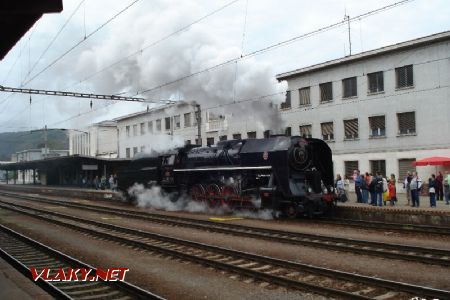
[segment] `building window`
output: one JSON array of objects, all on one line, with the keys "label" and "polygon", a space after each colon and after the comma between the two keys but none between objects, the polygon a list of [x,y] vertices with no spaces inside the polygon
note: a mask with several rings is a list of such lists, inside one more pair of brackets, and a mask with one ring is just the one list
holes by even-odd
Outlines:
[{"label": "building window", "polygon": [[385,117],[384,115],[382,116],[377,116],[369,117],[370,135],[370,137],[376,137],[385,136],[386,129],[385,128]]},{"label": "building window", "polygon": [[325,102],[332,101],[333,97],[332,88],[332,82],[326,82],[328,83],[323,83],[319,85],[321,97],[321,102]]},{"label": "building window", "polygon": [[233,134],[233,139],[238,140],[236,139],[241,139],[241,134]]},{"label": "building window", "polygon": [[347,78],[342,80],[343,92],[343,98],[356,97],[357,95],[357,78],[355,77],[350,77],[352,78]]},{"label": "building window", "polygon": [[265,130],[263,134],[264,138],[270,138],[270,130]]},{"label": "building window", "polygon": [[219,140],[222,141],[226,141],[227,139],[227,135],[221,135],[223,136],[219,136]]},{"label": "building window", "polygon": [[398,68],[395,69],[396,77],[396,88],[400,88],[411,87],[413,86],[413,67],[412,65],[409,65]]},{"label": "building window", "polygon": [[145,146],[141,146],[140,148],[140,152],[144,152],[145,150]]},{"label": "building window", "polygon": [[353,174],[354,170],[359,170],[359,162],[357,161],[344,161],[345,174],[343,175],[345,176],[344,178],[352,179]]},{"label": "building window", "polygon": [[126,148],[126,158],[130,158],[130,148]]},{"label": "building window", "polygon": [[328,141],[334,140],[334,135],[333,122],[327,122],[325,123],[321,123],[321,127],[322,135],[323,140]]},{"label": "building window", "polygon": [[407,172],[411,172],[411,173],[416,171],[416,167],[411,164],[417,160],[414,158],[412,159],[400,159],[398,160],[399,172],[398,177],[397,177],[399,181],[403,181],[403,179],[407,176]]},{"label": "building window", "polygon": [[357,139],[358,137],[358,119],[353,119],[349,120],[344,120],[344,125],[345,139],[349,140]]},{"label": "building window", "polygon": [[416,133],[415,116],[415,112],[406,112],[404,113],[399,113],[397,114],[398,122],[398,132],[400,135],[407,134],[412,134]]},{"label": "building window", "polygon": [[185,140],[185,145],[191,145],[191,140]]},{"label": "building window", "polygon": [[214,144],[214,137],[208,137],[207,140],[207,146],[215,145]]},{"label": "building window", "polygon": [[171,129],[170,122],[170,120],[171,122],[170,117],[166,117],[165,120],[165,130],[169,130]]},{"label": "building window", "polygon": [[126,126],[126,136],[129,137],[130,137],[130,126]]},{"label": "building window", "polygon": [[299,89],[299,105],[302,106],[309,105],[311,104],[310,99],[310,87],[307,87]]},{"label": "building window", "polygon": [[368,92],[370,93],[374,93],[383,92],[384,90],[384,83],[383,72],[381,71],[379,72],[370,73],[367,75],[368,81]]},{"label": "building window", "polygon": [[148,123],[148,131],[151,135],[153,132],[153,122],[151,121],[149,122]]},{"label": "building window", "polygon": [[386,176],[386,167],[385,160],[370,160],[371,173],[375,176],[378,171],[382,176]]},{"label": "building window", "polygon": [[300,131],[300,136],[301,136],[305,138],[312,138],[312,125],[303,125],[299,127]]},{"label": "building window", "polygon": [[161,129],[161,119],[157,119],[159,120],[156,120],[156,129],[157,131],[161,131],[162,127]]},{"label": "building window", "polygon": [[287,136],[291,136],[291,132],[292,133],[291,127],[286,127],[285,131],[285,135]]},{"label": "building window", "polygon": [[184,116],[184,127],[190,127],[191,125],[191,113],[185,113]]},{"label": "building window", "polygon": [[247,138],[250,139],[256,139],[256,131],[251,131],[253,132],[247,132]]},{"label": "building window", "polygon": [[180,115],[176,115],[175,117],[174,115],[174,125],[175,129],[177,129],[181,128],[181,126]]},{"label": "building window", "polygon": [[133,124],[133,136],[137,136],[138,134],[138,128],[136,123],[134,126]]},{"label": "building window", "polygon": [[135,156],[138,152],[138,148],[137,147],[133,147],[133,156]]},{"label": "building window", "polygon": [[140,134],[143,135],[145,134],[145,123],[140,123]]},{"label": "building window", "polygon": [[281,103],[280,108],[281,109],[290,109],[291,107],[291,93],[290,91],[286,91],[285,102]]},{"label": "building window", "polygon": [[201,139],[196,138],[195,140],[196,144],[197,145],[201,146],[202,142]]}]

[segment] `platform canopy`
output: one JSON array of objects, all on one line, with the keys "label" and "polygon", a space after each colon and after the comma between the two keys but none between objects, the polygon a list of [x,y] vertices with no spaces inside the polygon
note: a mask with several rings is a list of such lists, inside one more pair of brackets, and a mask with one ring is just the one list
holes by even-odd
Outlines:
[{"label": "platform canopy", "polygon": [[58,13],[62,11],[63,7],[63,0],[0,0],[0,34],[1,38],[0,49],[0,61],[4,58],[9,51],[19,40],[33,25],[44,13]]},{"label": "platform canopy", "polygon": [[426,158],[412,162],[413,167],[414,166],[423,166],[432,165],[436,166],[441,165],[450,165],[450,157],[443,157],[436,156],[432,157]]}]

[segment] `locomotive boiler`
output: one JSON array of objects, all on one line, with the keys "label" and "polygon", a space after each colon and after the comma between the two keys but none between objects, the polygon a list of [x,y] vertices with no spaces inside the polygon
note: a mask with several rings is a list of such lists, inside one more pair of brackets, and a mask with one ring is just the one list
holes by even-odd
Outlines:
[{"label": "locomotive boiler", "polygon": [[214,146],[202,147],[188,146],[159,154],[134,160],[129,167],[119,173],[119,189],[125,191],[136,182],[146,185],[151,183],[160,185],[167,193],[188,194],[192,201],[202,202],[211,207],[225,207],[232,210],[240,208],[259,209],[271,209],[278,212],[282,212],[285,216],[292,217],[302,214],[312,216],[325,213],[334,206],[335,198],[333,187],[333,170],[331,150],[323,140],[299,137],[276,136],[271,138],[222,141]]}]

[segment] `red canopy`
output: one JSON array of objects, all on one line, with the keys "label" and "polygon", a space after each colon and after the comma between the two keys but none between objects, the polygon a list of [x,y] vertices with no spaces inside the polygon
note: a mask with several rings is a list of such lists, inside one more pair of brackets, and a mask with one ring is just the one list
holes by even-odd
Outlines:
[{"label": "red canopy", "polygon": [[436,157],[423,158],[425,159],[418,160],[412,163],[413,166],[417,166],[436,165],[450,165],[450,158],[448,157],[440,157],[434,156]]}]

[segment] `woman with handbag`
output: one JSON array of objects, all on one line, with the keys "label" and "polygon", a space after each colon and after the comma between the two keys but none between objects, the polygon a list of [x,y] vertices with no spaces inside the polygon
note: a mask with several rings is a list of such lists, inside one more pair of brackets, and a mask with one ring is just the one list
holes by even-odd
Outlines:
[{"label": "woman with handbag", "polygon": [[429,183],[429,191],[430,203],[430,207],[436,207],[436,185],[435,174],[432,174],[432,176],[429,180],[428,185]]}]

